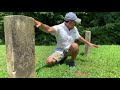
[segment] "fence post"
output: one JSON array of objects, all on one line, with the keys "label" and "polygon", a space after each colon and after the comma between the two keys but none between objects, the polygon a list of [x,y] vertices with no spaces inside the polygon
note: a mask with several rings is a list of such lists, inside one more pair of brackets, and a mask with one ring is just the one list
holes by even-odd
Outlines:
[{"label": "fence post", "polygon": [[5,16],[4,19],[4,30],[5,36],[6,52],[6,57],[7,65],[8,77],[11,78],[34,78],[36,77],[35,68],[35,36],[34,27],[34,23],[32,19],[32,18],[26,16],[20,15],[8,15],[10,16]]},{"label": "fence post", "polygon": [[[85,35],[85,39],[90,42],[91,42],[91,31],[86,31]],[[89,54],[89,48],[90,48],[88,44],[85,44],[84,51],[84,56],[88,56]]]}]

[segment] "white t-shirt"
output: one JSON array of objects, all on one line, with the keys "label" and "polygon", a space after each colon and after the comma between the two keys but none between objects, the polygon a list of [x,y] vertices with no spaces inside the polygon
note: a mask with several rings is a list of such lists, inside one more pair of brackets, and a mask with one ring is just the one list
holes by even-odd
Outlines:
[{"label": "white t-shirt", "polygon": [[52,27],[56,30],[54,33],[50,33],[56,37],[57,44],[55,50],[56,51],[62,54],[65,49],[66,53],[68,51],[71,44],[75,42],[75,40],[80,38],[80,34],[79,34],[77,29],[74,25],[74,28],[70,30],[66,27],[65,23],[61,23],[63,24],[56,25]]}]

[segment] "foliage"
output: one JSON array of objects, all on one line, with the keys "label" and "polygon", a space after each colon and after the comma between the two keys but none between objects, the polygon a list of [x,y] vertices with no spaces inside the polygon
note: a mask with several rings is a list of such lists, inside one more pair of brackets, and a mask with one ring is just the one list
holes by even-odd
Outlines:
[{"label": "foliage", "polygon": [[110,23],[108,24],[104,25],[106,26],[102,26],[90,28],[88,29],[87,27],[86,31],[89,31],[87,30],[91,31],[92,35],[91,36],[93,44],[94,43],[103,45],[104,44],[109,45],[116,44],[120,44],[120,39],[119,41],[120,35],[120,30],[119,26],[120,28],[120,23],[116,23],[112,24],[114,23]]},{"label": "foliage", "polygon": [[56,43],[55,37],[48,33],[46,33],[42,31],[38,28],[35,28],[35,41],[36,45],[55,45]]},{"label": "foliage", "polygon": [[[77,25],[78,28],[81,35],[84,37],[86,29],[92,31],[92,41],[96,43],[103,44],[120,44],[119,40],[115,38],[119,38],[119,30],[120,16],[120,12],[75,12],[79,18],[81,18],[82,21],[80,25]],[[50,26],[56,25],[62,23],[64,21],[64,17],[66,13],[67,12],[0,12],[0,44],[4,44],[5,41],[4,36],[4,16],[11,15],[23,15],[31,17],[33,17],[38,20]],[[38,29],[35,28],[36,36],[36,44],[39,45],[54,45],[56,43],[55,39],[52,35],[48,34],[47,34],[43,32]],[[112,32],[113,29],[113,34]],[[103,35],[104,34],[106,35]]]}]

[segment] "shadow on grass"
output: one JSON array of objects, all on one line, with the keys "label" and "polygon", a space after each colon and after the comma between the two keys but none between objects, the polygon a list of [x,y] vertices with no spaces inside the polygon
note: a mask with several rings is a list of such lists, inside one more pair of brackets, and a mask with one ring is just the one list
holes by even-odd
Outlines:
[{"label": "shadow on grass", "polygon": [[69,65],[69,62],[72,60],[70,59],[66,59],[64,63],[63,64]]},{"label": "shadow on grass", "polygon": [[46,68],[48,66],[46,65],[43,66],[36,69],[36,72],[38,72],[42,69]]},{"label": "shadow on grass", "polygon": [[64,64],[69,65],[69,63],[71,59],[66,59],[64,63],[60,64],[60,62],[54,63],[56,64],[48,65],[46,64],[41,67],[38,67],[36,70],[36,72],[39,72],[41,69],[55,67],[53,66],[60,65]]},{"label": "shadow on grass", "polygon": [[36,69],[36,72],[38,72],[42,69],[46,68],[50,68],[56,66],[58,64],[56,63],[52,65],[49,65],[45,64],[45,65]]},{"label": "shadow on grass", "polygon": [[80,62],[88,62],[88,60],[86,60],[80,59]]},{"label": "shadow on grass", "polygon": [[85,54],[83,52],[79,54],[83,56]]},{"label": "shadow on grass", "polygon": [[[52,65],[47,65],[46,63],[45,65],[36,69],[36,72],[39,72],[41,69],[44,69],[44,68],[50,68],[53,67],[59,64],[59,65],[66,64],[66,65],[69,65],[69,63],[71,61],[71,59],[66,59],[65,62],[61,64],[59,62]],[[88,62],[88,60],[83,60],[83,59],[81,59],[79,60],[80,62]],[[77,60],[78,61],[78,60]]]},{"label": "shadow on grass", "polygon": [[[69,61],[70,63],[71,59],[66,59],[64,63],[61,64],[64,64],[69,65]],[[88,60],[78,59],[80,60],[76,59],[75,62],[77,61],[82,62],[90,62]]]}]

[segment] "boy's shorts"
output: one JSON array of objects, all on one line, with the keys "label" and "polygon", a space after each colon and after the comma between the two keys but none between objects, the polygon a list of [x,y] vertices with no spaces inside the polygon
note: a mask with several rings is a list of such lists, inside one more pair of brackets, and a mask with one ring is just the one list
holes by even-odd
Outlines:
[{"label": "boy's shorts", "polygon": [[55,52],[52,53],[49,57],[53,58],[54,59],[58,62],[60,61],[65,57],[69,55],[69,52],[65,52],[62,54],[59,53],[55,51]]}]

